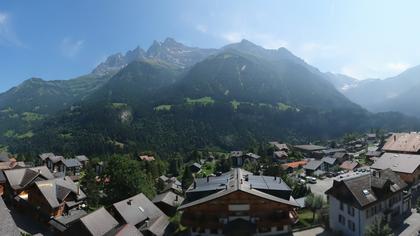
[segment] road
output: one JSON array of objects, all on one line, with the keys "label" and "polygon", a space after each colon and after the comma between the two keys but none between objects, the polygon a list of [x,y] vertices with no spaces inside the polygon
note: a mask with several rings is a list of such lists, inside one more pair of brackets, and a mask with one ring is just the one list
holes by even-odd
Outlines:
[{"label": "road", "polygon": [[325,229],[321,227],[316,227],[314,228],[302,231],[296,232],[293,233],[293,236],[327,236],[332,235],[329,232],[325,231]]}]

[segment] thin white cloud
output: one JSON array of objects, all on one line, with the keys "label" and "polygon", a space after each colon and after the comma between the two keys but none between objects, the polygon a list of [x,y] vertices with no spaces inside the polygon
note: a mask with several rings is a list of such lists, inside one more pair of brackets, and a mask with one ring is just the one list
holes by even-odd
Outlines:
[{"label": "thin white cloud", "polygon": [[16,35],[12,28],[10,24],[10,14],[4,13],[5,12],[0,12],[0,46],[16,46],[20,47],[24,46],[23,44]]},{"label": "thin white cloud", "polygon": [[398,62],[396,63],[388,63],[387,66],[388,69],[396,72],[402,72],[406,70],[411,67],[411,65],[407,63]]},{"label": "thin white cloud", "polygon": [[67,57],[72,58],[78,55],[84,44],[84,40],[74,40],[70,38],[65,38],[61,41],[60,46],[61,54]]},{"label": "thin white cloud", "polygon": [[386,63],[378,63],[376,64],[371,62],[369,63],[362,63],[346,65],[342,67],[340,73],[359,79],[374,78],[379,78],[383,79],[389,77],[395,76],[406,70],[412,66],[407,63],[400,62]]},{"label": "thin white cloud", "polygon": [[205,25],[200,24],[196,25],[195,29],[200,32],[203,33],[207,33],[208,29],[206,25]]},{"label": "thin white cloud", "polygon": [[5,24],[7,19],[7,15],[4,13],[0,13],[0,25],[1,25]]}]

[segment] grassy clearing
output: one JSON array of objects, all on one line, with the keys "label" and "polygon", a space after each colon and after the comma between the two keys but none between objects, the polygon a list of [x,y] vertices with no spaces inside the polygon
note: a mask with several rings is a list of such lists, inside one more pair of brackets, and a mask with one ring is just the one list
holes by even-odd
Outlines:
[{"label": "grassy clearing", "polygon": [[154,110],[159,111],[167,111],[171,110],[172,105],[158,105],[160,106],[156,106],[154,109]]},{"label": "grassy clearing", "polygon": [[44,116],[40,114],[36,113],[29,112],[25,112],[23,113],[22,114],[22,120],[26,121],[27,122],[32,122],[44,119]]},{"label": "grassy clearing", "polygon": [[127,108],[127,104],[125,103],[112,103],[111,106],[112,108],[117,109],[122,109]]},{"label": "grassy clearing", "polygon": [[288,108],[292,108],[288,105],[283,103],[277,103],[278,107],[278,109],[284,111],[290,109]]},{"label": "grassy clearing", "polygon": [[314,222],[312,221],[313,217],[313,213],[309,210],[306,209],[299,212],[298,211],[299,223],[297,224],[301,224],[304,227],[310,226],[314,224],[318,221],[318,214],[315,214],[315,220]]},{"label": "grassy clearing", "polygon": [[202,171],[205,176],[208,176],[214,173],[215,171],[215,163],[213,162],[206,162],[202,167]]},{"label": "grassy clearing", "polygon": [[188,104],[195,105],[199,104],[203,105],[207,105],[211,104],[210,105],[214,103],[215,102],[211,97],[205,96],[207,97],[204,97],[196,99],[187,98],[186,101]]},{"label": "grassy clearing", "polygon": [[15,136],[19,139],[21,139],[30,138],[34,136],[34,133],[31,131],[29,131],[23,134],[22,134]]}]

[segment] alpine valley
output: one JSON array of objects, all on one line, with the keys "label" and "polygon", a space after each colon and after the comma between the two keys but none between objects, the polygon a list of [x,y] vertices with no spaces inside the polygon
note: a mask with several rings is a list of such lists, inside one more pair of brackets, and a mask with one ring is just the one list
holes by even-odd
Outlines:
[{"label": "alpine valley", "polygon": [[154,42],[148,50],[137,48],[124,54],[115,54],[99,65],[89,74],[67,80],[47,81],[37,78],[32,78],[0,95],[0,143],[8,147],[11,152],[35,154],[51,150],[62,153],[102,154],[143,150],[167,153],[200,149],[226,150],[236,148],[241,149],[262,140],[276,140],[287,139],[292,142],[334,138],[350,132],[361,132],[376,129],[399,131],[420,129],[420,123],[418,119],[393,112],[371,113],[348,99],[337,88],[352,79],[341,75],[321,72],[284,48],[273,50],[265,49],[246,40],[217,49],[204,49],[186,46],[168,37],[164,42]]}]

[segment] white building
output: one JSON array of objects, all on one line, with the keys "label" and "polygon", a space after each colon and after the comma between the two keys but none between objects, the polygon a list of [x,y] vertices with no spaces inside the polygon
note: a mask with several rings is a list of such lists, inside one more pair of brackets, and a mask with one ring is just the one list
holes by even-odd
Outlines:
[{"label": "white building", "polygon": [[403,191],[407,185],[400,177],[389,169],[383,170],[339,180],[335,180],[332,187],[326,191],[330,207],[329,212],[329,224],[331,229],[335,232],[339,232],[343,235],[347,235],[351,236],[356,235],[363,236],[367,226],[374,222],[375,219],[380,219],[383,217],[392,225],[401,222],[403,210]]}]

